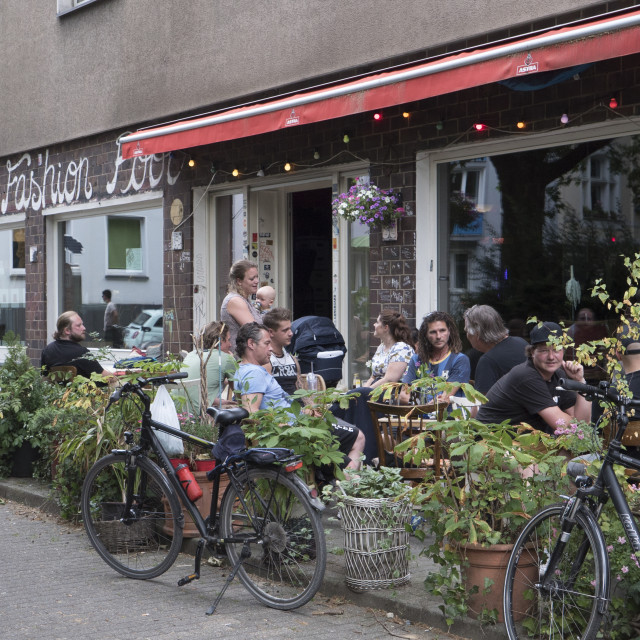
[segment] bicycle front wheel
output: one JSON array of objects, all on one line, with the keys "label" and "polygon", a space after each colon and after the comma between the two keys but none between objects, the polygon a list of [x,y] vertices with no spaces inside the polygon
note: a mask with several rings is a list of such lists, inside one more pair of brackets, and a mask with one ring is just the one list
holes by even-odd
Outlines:
[{"label": "bicycle front wheel", "polygon": [[[84,481],[81,499],[82,516],[86,532],[92,545],[108,565],[126,577],[138,579],[149,579],[161,575],[172,565],[180,550],[182,541],[182,516],[180,504],[165,476],[156,464],[145,458],[140,457],[135,460],[133,472],[129,475],[126,468],[126,456],[122,454],[111,454],[100,459],[91,467]],[[125,512],[125,499],[131,496],[131,507]]]},{"label": "bicycle front wheel", "polygon": [[303,606],[313,597],[321,585],[326,565],[326,544],[320,516],[313,508],[303,491],[285,475],[270,469],[251,469],[235,477],[240,487],[235,487],[232,482],[225,493],[221,508],[221,538],[233,537],[242,541],[225,544],[229,561],[235,566],[242,556],[242,563],[238,575],[245,586],[258,601],[272,608],[287,610]]},{"label": "bicycle front wheel", "polygon": [[506,627],[510,640],[541,638],[552,640],[589,640],[596,637],[603,615],[599,610],[605,597],[604,576],[608,569],[602,536],[585,514],[578,512],[576,524],[563,551],[551,581],[545,588],[541,587],[551,555],[561,534],[561,518],[565,508],[565,504],[554,504],[543,509],[530,520],[516,542],[507,567],[503,599]]}]

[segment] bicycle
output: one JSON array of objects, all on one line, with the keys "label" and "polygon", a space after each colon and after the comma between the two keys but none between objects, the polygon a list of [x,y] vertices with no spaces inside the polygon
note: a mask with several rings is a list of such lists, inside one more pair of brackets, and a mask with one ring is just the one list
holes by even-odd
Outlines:
[{"label": "bicycle", "polygon": [[621,440],[628,423],[627,409],[640,407],[640,401],[623,397],[606,382],[597,387],[562,379],[559,388],[575,391],[589,398],[604,400],[615,408],[615,433],[604,454],[601,468],[595,479],[584,475],[585,464],[569,463],[568,471],[574,478],[577,489],[572,497],[563,496],[564,502],[550,505],[540,510],[526,525],[516,541],[507,566],[503,595],[506,628],[510,640],[526,638],[571,639],[592,640],[599,631],[610,601],[610,569],[605,539],[598,520],[605,503],[611,498],[632,549],[636,553],[640,553],[640,532],[614,472],[614,465],[640,472],[640,461],[621,452]]},{"label": "bicycle", "polygon": [[[147,385],[167,384],[186,375],[182,372],[127,382],[112,394],[108,407],[127,395],[143,405],[139,432],[127,431],[123,435],[128,448],[114,450],[91,467],[83,483],[81,502],[83,521],[90,542],[105,562],[122,575],[136,579],[150,579],[161,575],[173,564],[181,549],[185,509],[193,519],[201,537],[196,548],[194,572],[178,581],[179,587],[199,578],[203,551],[206,547],[214,553],[218,545],[224,547],[232,568],[208,615],[213,614],[227,588],[236,575],[257,600],[272,608],[287,610],[303,606],[315,595],[323,580],[326,561],[326,544],[320,514],[324,506],[296,473],[303,463],[292,450],[251,448],[233,453],[218,461],[208,477],[214,481],[210,516],[205,520],[188,496],[154,430],[167,433],[211,451],[214,443],[156,421],[151,417],[149,396],[142,389]],[[222,435],[225,429],[239,429],[239,422],[250,414],[242,407],[220,410],[210,407],[208,411]],[[230,481],[218,510],[220,479],[224,473]]]}]

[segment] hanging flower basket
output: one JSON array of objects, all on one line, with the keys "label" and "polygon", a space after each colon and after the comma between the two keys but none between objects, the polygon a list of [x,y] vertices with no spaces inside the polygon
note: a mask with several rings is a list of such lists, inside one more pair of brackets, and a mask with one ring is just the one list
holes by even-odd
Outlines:
[{"label": "hanging flower basket", "polygon": [[392,191],[381,189],[372,184],[363,184],[359,183],[350,188],[348,192],[342,194],[332,202],[333,211],[341,217],[350,222],[358,221],[371,227],[378,226],[384,227],[390,225],[396,220],[406,215],[406,211],[402,205],[401,195]]}]

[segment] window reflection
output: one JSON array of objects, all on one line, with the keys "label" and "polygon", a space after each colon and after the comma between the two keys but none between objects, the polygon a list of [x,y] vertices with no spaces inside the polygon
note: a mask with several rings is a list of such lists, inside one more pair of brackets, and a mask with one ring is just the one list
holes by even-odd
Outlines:
[{"label": "window reflection", "polygon": [[[119,344],[126,326],[133,322],[143,310],[162,309],[163,297],[162,209],[146,209],[135,213],[77,218],[58,222],[61,272],[58,314],[68,310],[76,310],[82,317],[88,334],[85,346],[105,346],[105,317],[106,303],[102,296],[104,290],[111,290],[111,299],[117,309],[118,325],[123,328],[115,341]],[[113,333],[109,330],[107,345],[114,346]]]}]

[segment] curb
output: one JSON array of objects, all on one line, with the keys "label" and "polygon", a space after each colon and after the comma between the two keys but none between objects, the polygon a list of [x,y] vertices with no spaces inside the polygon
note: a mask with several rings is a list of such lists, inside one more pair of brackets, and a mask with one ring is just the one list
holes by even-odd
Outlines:
[{"label": "curb", "polygon": [[[343,556],[331,552],[331,544],[336,544],[341,538],[340,524],[325,517],[324,521],[325,529],[328,533],[328,549],[326,570],[320,592],[325,596],[342,598],[360,607],[378,609],[396,614],[399,618],[428,625],[434,630],[461,636],[460,640],[487,640],[488,635],[493,640],[508,640],[504,625],[483,626],[476,620],[466,618],[456,621],[452,627],[448,628],[436,601],[423,590],[421,573],[429,571],[426,559],[418,557],[414,559],[412,566],[412,578],[409,584],[393,589],[368,590],[364,592],[355,592],[348,588],[345,581]],[[60,516],[60,508],[51,495],[51,488],[49,484],[32,478],[9,478],[0,480],[0,497],[32,507],[54,516]],[[184,553],[194,555],[198,540],[194,538],[184,538],[182,549]]]}]

